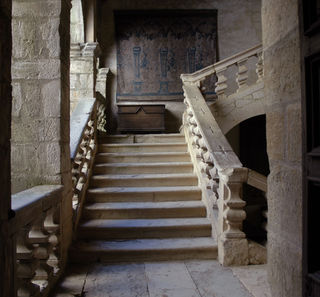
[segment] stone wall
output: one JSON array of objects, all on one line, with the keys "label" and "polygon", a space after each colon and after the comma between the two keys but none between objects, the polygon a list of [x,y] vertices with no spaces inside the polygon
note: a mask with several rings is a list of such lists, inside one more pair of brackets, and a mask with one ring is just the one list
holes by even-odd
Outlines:
[{"label": "stone wall", "polygon": [[70,130],[69,126],[70,114],[69,86],[70,18],[70,0],[51,1],[47,0],[14,0],[12,11],[13,48],[12,55],[12,78],[13,92],[11,160],[12,170],[12,193],[18,192],[37,185],[48,184],[64,184],[64,189],[60,220],[64,255],[71,239],[72,226],[71,222],[72,212],[72,190],[69,136]]},{"label": "stone wall", "polygon": [[2,0],[0,3],[0,54],[0,102],[1,106],[0,127],[0,168],[1,166],[0,177],[1,192],[0,199],[0,296],[12,296],[13,290],[13,240],[9,236],[9,227],[8,223],[9,213],[11,206],[10,175],[10,133],[11,111],[12,98],[11,91],[11,47],[12,43],[11,32],[11,0]]},{"label": "stone wall", "polygon": [[[116,46],[114,38],[114,29],[113,10],[166,9],[218,9],[218,48],[220,60],[241,51],[256,45],[261,42],[261,16],[260,14],[261,2],[254,0],[245,1],[233,0],[204,0],[200,1],[188,0],[171,1],[169,0],[160,1],[134,0],[130,1],[120,0],[113,0],[107,1],[97,0],[98,10],[98,30],[97,34],[99,43],[102,50],[102,56],[101,63],[102,67],[109,67],[111,72],[111,89],[109,90],[112,103],[112,112],[113,116],[112,125],[114,131],[116,127],[116,109],[115,102],[117,69],[116,52]],[[166,118],[167,132],[177,132],[181,124],[182,114],[185,108],[183,102],[166,103],[167,114]]]},{"label": "stone wall", "polygon": [[81,98],[95,98],[95,84],[97,61],[96,57],[98,52],[97,43],[83,43],[81,44],[72,44],[70,54],[70,108],[72,112]]},{"label": "stone wall", "polygon": [[301,116],[301,82],[299,32],[298,13],[298,0],[262,0],[262,30],[265,66],[265,95],[267,107],[267,149],[270,165],[270,174],[268,178],[268,271],[273,297],[281,297],[285,296],[298,297],[302,296],[302,170],[301,159],[302,155],[301,134],[302,121]]},{"label": "stone wall", "polygon": [[[66,12],[64,17],[68,17],[66,22],[60,14],[62,9],[60,2],[38,0],[28,1],[14,0],[13,5],[13,18],[12,22],[13,36],[12,67],[13,100],[12,117],[12,189],[14,193],[40,184],[59,184],[61,180],[61,158],[60,141],[68,143],[68,130],[69,108],[68,103],[70,95],[65,92],[69,87],[69,50],[67,49],[69,42],[66,38],[69,34],[69,25],[65,24],[69,19]],[[63,133],[62,126],[67,133]]]}]

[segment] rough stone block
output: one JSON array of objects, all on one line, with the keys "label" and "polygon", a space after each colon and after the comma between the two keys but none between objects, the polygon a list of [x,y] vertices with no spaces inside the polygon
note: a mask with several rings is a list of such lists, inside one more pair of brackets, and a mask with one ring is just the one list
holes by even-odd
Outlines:
[{"label": "rough stone block", "polygon": [[249,253],[249,264],[251,265],[255,265],[266,264],[267,262],[267,248],[253,241],[249,241],[248,243]]},{"label": "rough stone block", "polygon": [[92,73],[94,68],[93,58],[91,57],[87,57],[85,58],[78,59],[75,61],[73,60],[70,65],[70,72],[73,73]]},{"label": "rough stone block", "polygon": [[301,162],[302,154],[302,131],[301,104],[299,103],[295,104],[287,106],[287,127],[286,152],[288,161],[295,162]]},{"label": "rough stone block", "polygon": [[28,143],[32,142],[36,143],[42,141],[44,141],[44,120],[40,119],[30,119],[29,122],[26,118],[23,122],[13,122],[12,125],[12,138],[15,142],[22,143]]},{"label": "rough stone block", "polygon": [[41,90],[41,98],[44,105],[44,115],[47,117],[56,117],[60,116],[61,104],[61,85],[60,80],[57,79],[49,82],[42,85]]},{"label": "rough stone block", "polygon": [[249,260],[248,257],[248,244],[247,239],[232,239],[220,238],[218,241],[218,253],[219,261],[222,265],[227,266],[247,265]]},{"label": "rough stone block", "polygon": [[47,165],[46,172],[51,175],[59,174],[61,171],[61,157],[60,146],[59,142],[50,142],[52,143],[48,143],[46,149],[46,157],[45,161]]},{"label": "rough stone block", "polygon": [[[261,15],[262,17],[262,27],[264,28],[263,41],[264,46],[268,47],[279,40],[283,38],[287,33],[289,31],[298,26],[298,1],[286,0],[279,1],[275,0],[270,1],[262,1]],[[269,25],[272,24],[272,26]]]},{"label": "rough stone block", "polygon": [[290,242],[287,238],[280,236],[273,232],[268,233],[268,278],[271,288],[271,292],[273,297],[293,296],[298,297],[302,296],[302,269],[301,265],[302,259],[302,252],[301,245],[298,246]]},{"label": "rough stone block", "polygon": [[267,143],[267,151],[269,160],[284,160],[285,144],[285,139],[284,135],[285,135],[284,110],[274,110],[266,114],[266,121]]},{"label": "rough stone block", "polygon": [[264,76],[266,104],[270,106],[275,104],[293,102],[301,99],[301,91],[300,52],[300,46],[299,31],[297,27],[296,29],[288,33],[288,35],[278,43],[273,44],[273,46],[264,51]]},{"label": "rough stone block", "polygon": [[93,90],[94,81],[93,74],[80,74],[80,84],[82,89],[86,89]]},{"label": "rough stone block", "polygon": [[13,1],[12,8],[12,12],[14,17],[46,17],[59,16],[61,8],[58,1],[48,1],[44,0],[40,1],[30,1],[30,0],[26,2],[18,1]]},{"label": "rough stone block", "polygon": [[15,117],[19,117],[20,115],[21,108],[23,103],[21,87],[20,83],[12,83],[12,116]]},{"label": "rough stone block", "polygon": [[60,69],[60,60],[41,60],[43,61],[32,62],[16,61],[12,66],[12,79],[33,79],[35,80],[40,79],[56,79],[61,76]]},{"label": "rough stone block", "polygon": [[278,164],[271,164],[271,172],[268,177],[268,231],[274,232],[281,237],[283,236],[298,245],[302,240],[302,177],[301,168],[285,166],[282,162]]}]

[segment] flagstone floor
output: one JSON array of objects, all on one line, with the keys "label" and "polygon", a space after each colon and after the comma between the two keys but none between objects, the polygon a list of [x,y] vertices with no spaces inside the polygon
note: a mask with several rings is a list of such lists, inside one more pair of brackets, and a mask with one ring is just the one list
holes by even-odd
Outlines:
[{"label": "flagstone floor", "polygon": [[216,260],[198,260],[196,261],[162,262],[111,264],[104,264],[94,263],[90,265],[72,265],[68,268],[65,276],[58,285],[52,297],[271,297],[270,290],[267,280],[266,265],[255,265],[231,268],[222,267]]}]

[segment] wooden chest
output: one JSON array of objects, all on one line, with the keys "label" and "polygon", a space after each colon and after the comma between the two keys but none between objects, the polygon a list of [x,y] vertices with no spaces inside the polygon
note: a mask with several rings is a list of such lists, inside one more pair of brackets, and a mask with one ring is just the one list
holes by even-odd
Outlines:
[{"label": "wooden chest", "polygon": [[165,105],[163,104],[156,105],[140,104],[129,105],[127,104],[118,104],[118,130],[121,132],[161,132],[165,131]]}]

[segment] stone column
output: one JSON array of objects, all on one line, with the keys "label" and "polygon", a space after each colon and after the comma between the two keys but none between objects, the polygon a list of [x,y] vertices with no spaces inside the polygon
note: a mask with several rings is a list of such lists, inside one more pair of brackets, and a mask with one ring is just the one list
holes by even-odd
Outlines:
[{"label": "stone column", "polygon": [[12,98],[11,89],[11,47],[12,43],[11,26],[11,1],[7,0],[2,0],[0,3],[0,54],[0,99],[1,105],[0,128],[0,168],[1,166],[0,177],[1,192],[0,199],[0,296],[14,296],[14,288],[13,277],[15,261],[14,254],[14,246],[13,241],[9,233],[9,224],[11,204],[10,177],[10,139],[11,109]]},{"label": "stone column", "polygon": [[61,241],[64,254],[70,241],[72,228],[71,220],[72,212],[72,189],[70,161],[69,134],[70,107],[69,90],[69,81],[70,21],[70,0],[53,1],[49,0],[31,0],[26,2],[14,0],[12,12],[13,47],[12,68],[13,101],[12,116],[12,147],[11,151],[12,177],[12,188],[14,193],[41,184],[64,184],[64,189],[60,221],[62,228],[61,232],[62,236]]},{"label": "stone column", "polygon": [[264,81],[265,103],[267,107],[266,121],[267,143],[267,151],[269,159],[270,171],[268,182],[268,275],[272,296],[277,297],[287,296],[294,297],[302,297],[302,159],[302,147],[301,84],[301,69],[299,20],[298,15],[298,0],[262,0],[262,24],[264,59]]},{"label": "stone column", "polygon": [[85,0],[87,1],[83,1],[84,20],[85,32],[85,42],[90,43],[95,42],[96,40],[96,0]]},{"label": "stone column", "polygon": [[72,112],[80,99],[81,98],[95,98],[95,87],[97,60],[97,55],[99,54],[99,50],[98,43],[85,43],[83,44],[72,44],[70,54],[71,59],[70,68],[70,94],[71,112]]}]

